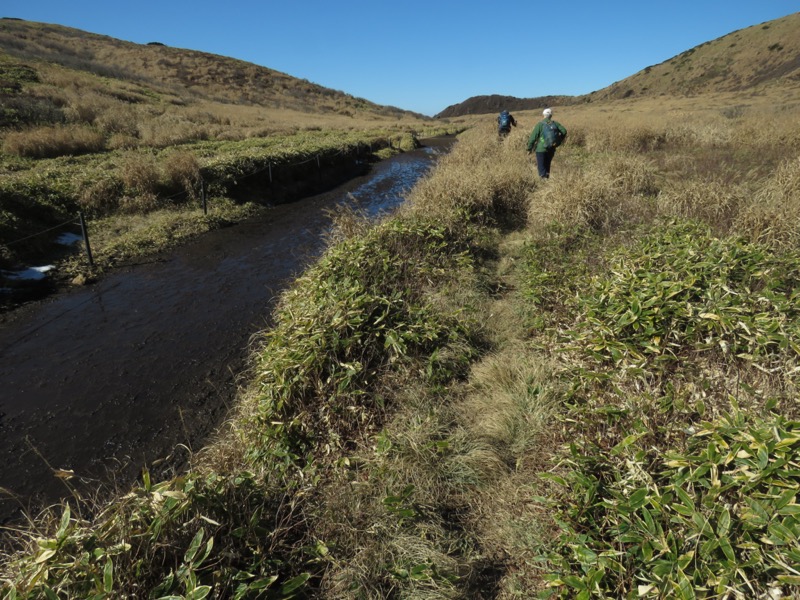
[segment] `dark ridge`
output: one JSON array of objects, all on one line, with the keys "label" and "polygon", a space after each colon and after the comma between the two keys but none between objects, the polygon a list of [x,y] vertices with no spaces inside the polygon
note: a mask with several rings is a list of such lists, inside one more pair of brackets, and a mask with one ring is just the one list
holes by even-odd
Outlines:
[{"label": "dark ridge", "polygon": [[517,111],[542,109],[551,105],[561,105],[572,104],[576,102],[576,98],[572,96],[552,95],[529,98],[517,98],[512,96],[494,95],[485,95],[472,97],[458,104],[452,105],[437,114],[435,118],[449,118],[467,115],[486,114],[498,112],[502,110]]}]

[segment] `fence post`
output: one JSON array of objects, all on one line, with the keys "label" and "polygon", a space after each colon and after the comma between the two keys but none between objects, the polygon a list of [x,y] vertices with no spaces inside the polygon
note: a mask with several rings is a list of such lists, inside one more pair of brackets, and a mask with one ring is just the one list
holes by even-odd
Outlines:
[{"label": "fence post", "polygon": [[94,266],[93,256],[91,250],[88,233],[88,229],[83,211],[79,211],[79,217],[82,233],[83,238],[86,250],[88,259],[90,266]]},{"label": "fence post", "polygon": [[205,183],[203,179],[201,179],[201,196],[204,215],[207,215],[207,199],[206,192]]}]

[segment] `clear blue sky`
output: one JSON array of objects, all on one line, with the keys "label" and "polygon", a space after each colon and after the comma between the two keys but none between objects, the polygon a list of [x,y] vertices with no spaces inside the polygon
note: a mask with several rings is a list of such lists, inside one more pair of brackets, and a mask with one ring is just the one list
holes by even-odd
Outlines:
[{"label": "clear blue sky", "polygon": [[176,0],[120,2],[105,0],[3,0],[0,15],[68,26],[137,43],[160,42],[175,47],[198,50],[244,60],[384,105],[390,105],[431,115],[475,95],[494,94],[527,97],[555,94],[577,95],[597,90],[693,47],[740,29],[800,11],[799,0],[673,0],[669,2],[574,0],[556,2],[451,0],[280,0],[240,1]]}]

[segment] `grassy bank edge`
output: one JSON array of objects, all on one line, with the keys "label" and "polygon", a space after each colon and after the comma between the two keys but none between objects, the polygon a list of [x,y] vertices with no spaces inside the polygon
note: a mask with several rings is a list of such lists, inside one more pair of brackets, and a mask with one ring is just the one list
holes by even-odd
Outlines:
[{"label": "grassy bank edge", "polygon": [[[417,147],[421,136],[451,135],[460,132],[459,128],[433,127],[417,131],[310,132],[231,142],[202,142],[160,149],[143,149],[55,159],[28,160],[8,170],[0,188],[0,261],[6,266],[47,249],[59,234],[76,228],[78,211],[83,211],[89,219],[98,271],[117,262],[166,248],[183,238],[249,216],[266,197],[259,199],[258,189],[269,192],[270,203],[295,198],[319,178],[317,171],[324,170],[331,179],[337,170],[350,168],[353,161],[374,161]],[[70,274],[89,271],[85,256],[66,261],[64,267]],[[202,214],[200,182],[204,184],[209,215]],[[242,182],[252,189],[242,196]],[[315,169],[304,166],[316,160]]]}]

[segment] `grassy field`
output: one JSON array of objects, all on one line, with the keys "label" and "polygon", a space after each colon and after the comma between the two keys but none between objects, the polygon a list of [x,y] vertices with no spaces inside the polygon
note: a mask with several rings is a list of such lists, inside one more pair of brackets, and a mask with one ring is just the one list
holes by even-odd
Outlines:
[{"label": "grassy field", "polygon": [[342,210],[326,254],[281,297],[274,324],[255,344],[247,389],[217,439],[194,457],[190,471],[170,481],[152,481],[145,472],[140,484],[107,501],[71,500],[7,534],[0,578],[4,598],[762,598],[800,597],[800,426],[798,422],[798,215],[800,113],[791,107],[765,115],[767,101],[719,97],[556,107],[555,116],[571,133],[554,160],[551,180],[539,181],[523,144],[538,116],[520,113],[520,127],[500,143],[491,118],[474,118],[453,151],[414,189],[400,213],[374,225]]}]

